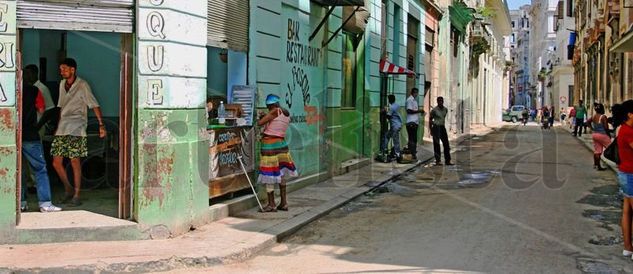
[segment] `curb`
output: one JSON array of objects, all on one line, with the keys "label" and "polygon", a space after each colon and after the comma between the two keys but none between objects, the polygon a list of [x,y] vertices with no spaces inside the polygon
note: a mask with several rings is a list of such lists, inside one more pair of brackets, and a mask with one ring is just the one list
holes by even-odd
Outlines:
[{"label": "curb", "polygon": [[[240,251],[216,256],[173,256],[169,258],[157,259],[148,261],[107,263],[102,261],[89,264],[46,268],[14,269],[0,267],[0,274],[11,273],[79,273],[140,272],[157,272],[188,268],[199,268],[210,267],[245,260],[285,239],[307,225],[336,209],[363,195],[376,189],[398,178],[404,174],[422,165],[434,160],[434,156],[430,156],[406,168],[402,171],[392,175],[387,175],[354,188],[320,205],[310,209],[303,213],[267,229],[258,233],[251,245],[245,242]],[[455,147],[451,149],[451,153],[457,152],[456,146],[467,140],[477,136],[486,136],[495,130],[489,129],[479,134],[468,133],[453,140]]]}]

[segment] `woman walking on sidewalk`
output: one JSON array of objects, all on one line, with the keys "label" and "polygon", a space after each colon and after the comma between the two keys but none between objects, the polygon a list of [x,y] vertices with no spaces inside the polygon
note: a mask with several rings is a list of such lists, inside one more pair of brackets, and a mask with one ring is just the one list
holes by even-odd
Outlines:
[{"label": "woman walking on sidewalk", "polygon": [[616,137],[618,147],[619,159],[618,170],[619,185],[624,197],[622,212],[621,228],[622,228],[624,247],[623,256],[631,257],[633,254],[633,246],[631,241],[632,219],[631,214],[633,211],[633,100],[627,100],[618,107],[614,106],[614,125],[622,124],[617,128]]},{"label": "woman walking on sidewalk", "polygon": [[595,113],[591,119],[590,125],[593,132],[592,136],[594,148],[594,169],[601,171],[607,169],[600,166],[600,157],[606,147],[608,147],[611,142],[611,139],[609,133],[609,128],[606,115],[604,115],[605,111],[603,104],[596,104],[594,107]]},{"label": "woman walking on sidewalk", "polygon": [[[269,94],[266,99],[266,104],[269,112],[266,114],[261,113],[257,124],[264,127],[261,142],[261,152],[258,181],[266,187],[268,205],[263,208],[262,212],[276,212],[277,210],[288,211],[287,196],[287,192],[285,176],[298,176],[294,163],[289,153],[288,146],[285,140],[285,136],[290,122],[290,114],[288,110],[284,109],[279,106],[279,98],[277,95]],[[277,207],[274,200],[274,191],[275,185],[279,185],[281,202]]]}]

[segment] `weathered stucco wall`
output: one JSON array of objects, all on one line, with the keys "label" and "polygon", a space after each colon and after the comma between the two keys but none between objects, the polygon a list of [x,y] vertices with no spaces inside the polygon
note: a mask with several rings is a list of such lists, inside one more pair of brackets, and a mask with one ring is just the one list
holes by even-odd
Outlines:
[{"label": "weathered stucco wall", "polygon": [[138,52],[137,65],[138,91],[137,136],[138,144],[136,148],[137,178],[134,209],[136,219],[141,227],[147,229],[152,237],[163,237],[188,231],[190,227],[206,222],[208,209],[208,140],[206,136],[206,121],[204,107],[206,92],[207,65],[206,32],[207,5],[206,0],[180,1],[140,0],[137,14]]},{"label": "weathered stucco wall", "polygon": [[250,84],[258,86],[257,107],[262,111],[265,107],[265,97],[271,93],[280,96],[282,107],[289,109],[291,114],[291,124],[286,137],[291,153],[302,176],[318,173],[327,169],[325,158],[328,148],[325,144],[325,137],[327,124],[325,110],[327,103],[325,84],[328,78],[324,57],[326,50],[320,46],[324,36],[324,28],[312,42],[308,38],[325,13],[323,8],[308,1],[252,1],[251,6],[251,26],[250,35],[251,39],[249,73]]},{"label": "weathered stucco wall", "polygon": [[0,243],[8,239],[14,230],[16,222],[16,167],[17,160],[16,137],[17,124],[16,103],[16,1],[0,1],[0,35],[0,43],[2,46],[2,51],[0,51],[0,239]]}]

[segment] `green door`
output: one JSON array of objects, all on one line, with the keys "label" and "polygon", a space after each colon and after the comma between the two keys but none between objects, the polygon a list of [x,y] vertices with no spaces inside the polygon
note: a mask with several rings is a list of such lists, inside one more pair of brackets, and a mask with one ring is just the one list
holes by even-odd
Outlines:
[{"label": "green door", "polygon": [[365,50],[364,39],[353,34],[346,33],[344,36],[342,60],[342,92],[340,116],[340,125],[339,130],[340,142],[335,144],[341,161],[362,157],[366,154],[364,150],[366,140],[364,132],[367,116],[365,116],[366,108],[364,82],[364,70]]}]

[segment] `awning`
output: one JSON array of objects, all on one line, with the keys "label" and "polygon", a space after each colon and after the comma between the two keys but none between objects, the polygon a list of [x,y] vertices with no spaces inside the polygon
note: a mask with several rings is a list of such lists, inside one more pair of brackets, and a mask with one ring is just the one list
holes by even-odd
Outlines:
[{"label": "awning", "polygon": [[615,43],[613,45],[610,49],[609,51],[612,52],[633,52],[633,31],[629,30],[626,34]]},{"label": "awning", "polygon": [[393,74],[402,75],[404,74],[417,77],[417,74],[413,71],[403,67],[398,66],[384,59],[383,58],[380,62],[380,73],[385,74]]},{"label": "awning", "polygon": [[314,2],[320,5],[325,6],[364,6],[364,0],[312,0],[312,2]]},{"label": "awning", "polygon": [[449,15],[451,24],[459,31],[462,33],[466,33],[466,26],[474,19],[473,14],[475,14],[474,9],[470,8],[463,3],[457,2],[449,7]]}]

